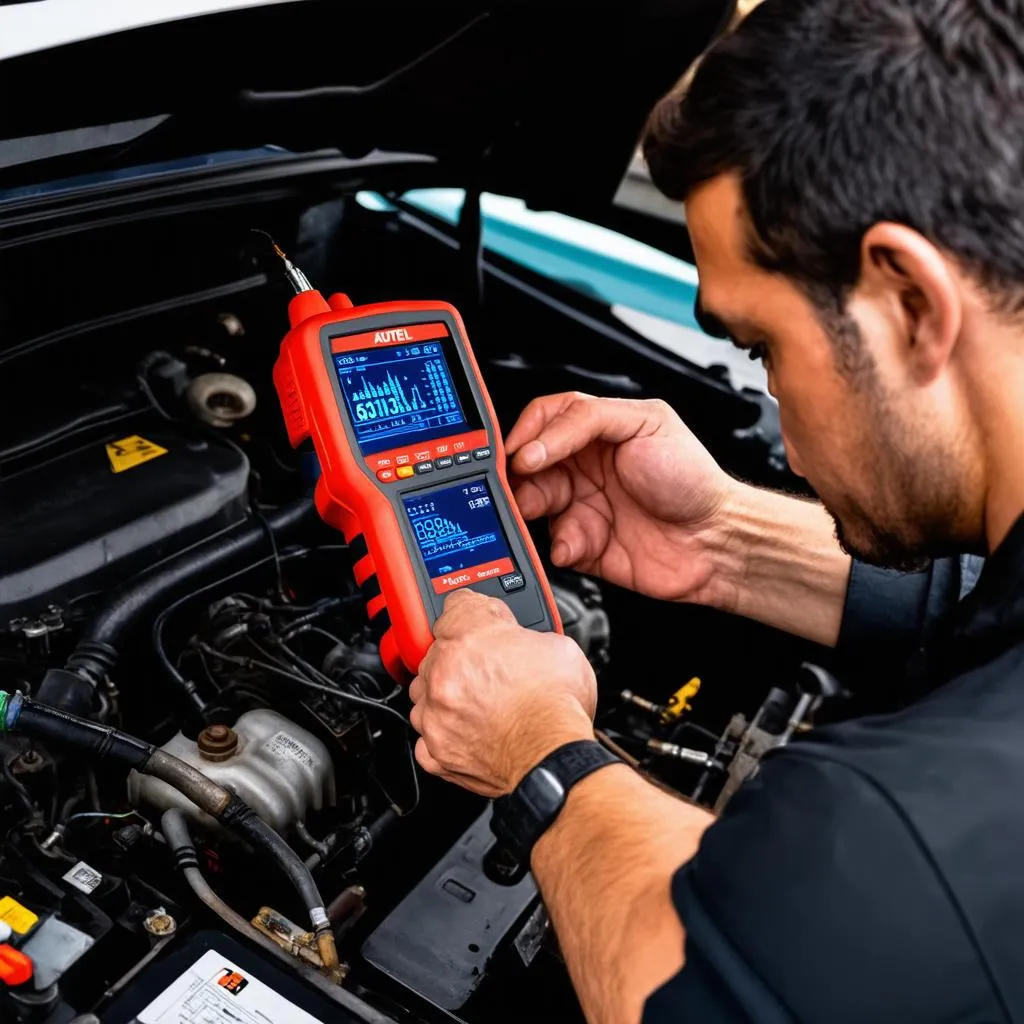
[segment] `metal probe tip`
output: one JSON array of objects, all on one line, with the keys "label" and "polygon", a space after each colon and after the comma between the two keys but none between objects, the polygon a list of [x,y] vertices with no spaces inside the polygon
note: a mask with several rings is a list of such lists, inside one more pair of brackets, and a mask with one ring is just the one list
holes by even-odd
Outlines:
[{"label": "metal probe tip", "polygon": [[314,290],[312,285],[303,272],[297,267],[291,261],[269,233],[261,229],[250,229],[251,232],[263,236],[270,244],[276,256],[280,258],[283,264],[285,277],[291,285],[296,294]]}]

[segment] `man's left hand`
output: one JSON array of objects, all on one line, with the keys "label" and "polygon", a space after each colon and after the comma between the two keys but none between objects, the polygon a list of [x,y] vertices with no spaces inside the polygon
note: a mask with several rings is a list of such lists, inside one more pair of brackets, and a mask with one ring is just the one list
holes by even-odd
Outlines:
[{"label": "man's left hand", "polygon": [[434,627],[435,641],[427,653],[409,690],[414,705],[410,720],[420,734],[415,756],[424,769],[490,798],[511,792],[522,777],[550,752],[568,741],[594,738],[592,721],[596,708],[596,679],[586,657],[575,642],[561,634],[536,632],[519,626],[505,602],[464,589],[449,596]]}]

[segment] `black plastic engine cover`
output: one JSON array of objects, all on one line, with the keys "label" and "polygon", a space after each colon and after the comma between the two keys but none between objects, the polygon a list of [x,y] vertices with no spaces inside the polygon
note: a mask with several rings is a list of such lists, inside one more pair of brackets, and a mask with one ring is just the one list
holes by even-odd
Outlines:
[{"label": "black plastic engine cover", "polygon": [[[246,512],[249,464],[243,451],[211,435],[188,435],[168,426],[154,427],[150,419],[134,429],[131,421],[119,425],[116,435],[21,470],[3,481],[0,505],[0,630],[14,617],[38,614],[50,603],[61,603],[121,582],[142,569],[244,518]],[[129,454],[108,453],[107,445],[133,436],[166,452],[133,461],[131,451],[140,449],[139,440],[121,448]],[[131,464],[114,472],[114,465]]]}]

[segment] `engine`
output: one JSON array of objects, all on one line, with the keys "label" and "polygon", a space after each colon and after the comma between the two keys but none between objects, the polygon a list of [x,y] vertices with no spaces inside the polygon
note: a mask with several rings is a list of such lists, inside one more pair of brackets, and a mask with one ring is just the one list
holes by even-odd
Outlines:
[{"label": "engine", "polygon": [[[505,971],[508,1001],[527,967],[559,980],[535,982],[544,993],[569,990],[531,880],[505,891],[477,867],[490,840],[485,802],[417,772],[406,694],[385,672],[346,544],[319,521],[310,497],[319,471],[311,452],[289,450],[268,378],[276,334],[254,341],[241,312],[214,311],[157,335],[150,349],[132,331],[115,332],[96,364],[71,352],[75,371],[55,378],[52,393],[6,437],[0,455],[0,647],[8,705],[0,707],[0,725],[31,717],[34,731],[0,732],[0,1018],[40,1024],[134,1021],[147,1003],[178,991],[189,965],[215,955],[230,964],[223,983],[272,1000],[302,979],[334,1019],[382,1021],[408,1004],[395,985],[448,1014],[464,1006],[484,980]],[[631,605],[575,573],[553,572],[551,582],[565,630],[584,650],[602,682],[600,735],[620,756],[690,797],[720,808],[766,752],[803,728],[831,689],[829,680],[809,675],[796,689],[773,689],[759,711],[694,717],[701,679],[639,678],[629,650],[618,672],[612,662],[611,621],[623,621],[630,636],[661,612]],[[258,977],[277,979],[267,994],[245,973],[254,949],[262,956]],[[29,357],[17,364],[27,390],[43,370]]]}]

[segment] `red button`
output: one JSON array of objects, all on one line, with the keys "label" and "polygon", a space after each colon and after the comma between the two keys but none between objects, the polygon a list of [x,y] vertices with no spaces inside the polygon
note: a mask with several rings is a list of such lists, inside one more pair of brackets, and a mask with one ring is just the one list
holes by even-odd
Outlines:
[{"label": "red button", "polygon": [[0,949],[0,981],[11,987],[20,985],[31,979],[33,974],[33,965],[31,960],[23,953],[8,944],[1,944]]},{"label": "red button", "polygon": [[391,469],[382,469],[377,472],[377,478],[383,482],[393,482],[395,479],[395,472]]}]

